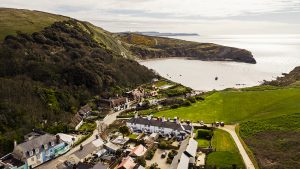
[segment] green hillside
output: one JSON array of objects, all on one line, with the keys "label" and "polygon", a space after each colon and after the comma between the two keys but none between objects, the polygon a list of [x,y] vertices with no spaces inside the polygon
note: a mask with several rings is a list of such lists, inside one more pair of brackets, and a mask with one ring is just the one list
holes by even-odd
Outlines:
[{"label": "green hillside", "polygon": [[[7,18],[8,23],[13,23],[16,18],[26,16],[24,20],[31,20],[28,16],[32,17],[33,28],[22,31],[18,31],[15,35],[6,35],[0,46],[0,152],[0,156],[10,151],[13,147],[13,140],[22,141],[24,134],[30,131],[34,128],[39,128],[47,131],[51,128],[58,128],[60,132],[69,130],[68,125],[78,108],[97,96],[102,96],[107,97],[122,93],[141,84],[150,82],[152,78],[156,77],[152,71],[141,65],[136,61],[124,58],[120,53],[122,48],[117,46],[110,33],[95,27],[90,24],[72,19],[58,22],[53,18],[60,18],[61,16],[47,14],[29,11],[24,11],[1,9],[6,12],[11,13],[12,17]],[[10,33],[8,24],[5,29],[1,29],[1,34],[4,35]],[[41,29],[44,23],[47,27]],[[39,20],[43,20],[43,23],[38,23]],[[5,24],[1,21],[0,27],[3,28],[1,25]],[[30,27],[27,23],[24,28]]]},{"label": "green hillside", "polygon": [[224,91],[216,92],[210,95],[206,96],[204,101],[199,101],[195,103],[188,107],[183,107],[176,109],[172,109],[159,112],[155,114],[155,116],[178,117],[187,120],[187,119],[195,121],[202,120],[207,123],[210,123],[216,121],[223,121],[227,123],[234,123],[254,119],[262,119],[266,118],[275,117],[284,114],[288,114],[298,112],[300,111],[300,88],[282,88],[275,90],[265,90],[266,88],[264,86],[262,91],[255,87],[253,91],[250,89],[243,91]]},{"label": "green hillside", "polygon": [[285,115],[273,118],[266,119],[262,120],[256,120],[244,122],[240,124],[240,134],[243,139],[255,156],[256,160],[258,164],[261,169],[285,168],[293,168],[296,166],[300,166],[300,112],[295,114]]},{"label": "green hillside", "polygon": [[31,33],[39,31],[48,26],[49,26],[55,22],[60,21],[68,20],[69,18],[64,16],[51,14],[49,13],[37,11],[33,11],[22,9],[17,9],[19,10],[7,8],[0,8],[0,38],[1,42],[7,35],[16,35],[16,32]]}]

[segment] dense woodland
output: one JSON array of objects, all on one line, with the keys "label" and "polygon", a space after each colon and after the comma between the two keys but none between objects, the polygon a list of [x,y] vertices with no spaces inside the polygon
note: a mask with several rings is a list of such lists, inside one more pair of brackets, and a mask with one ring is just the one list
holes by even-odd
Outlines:
[{"label": "dense woodland", "polygon": [[94,40],[92,32],[85,23],[74,20],[70,20],[55,23],[39,32],[35,32],[31,35],[19,32],[16,36],[8,35],[0,45],[0,135],[0,156],[12,150],[12,140],[21,141],[24,133],[28,132],[33,128],[37,128],[46,129],[54,124],[66,124],[78,109],[82,105],[92,98],[97,95],[112,95],[136,86],[140,84],[148,82],[155,77],[154,73],[134,60],[126,59],[110,50],[105,45]]}]

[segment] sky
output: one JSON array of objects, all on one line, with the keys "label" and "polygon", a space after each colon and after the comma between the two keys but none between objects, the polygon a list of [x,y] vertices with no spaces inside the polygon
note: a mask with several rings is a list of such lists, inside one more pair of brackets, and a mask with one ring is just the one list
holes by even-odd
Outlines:
[{"label": "sky", "polygon": [[171,32],[196,33],[208,35],[245,34],[300,34],[300,0],[0,0],[0,7],[20,8],[44,11],[64,15],[91,22],[96,25],[113,32],[128,31],[148,31]]}]

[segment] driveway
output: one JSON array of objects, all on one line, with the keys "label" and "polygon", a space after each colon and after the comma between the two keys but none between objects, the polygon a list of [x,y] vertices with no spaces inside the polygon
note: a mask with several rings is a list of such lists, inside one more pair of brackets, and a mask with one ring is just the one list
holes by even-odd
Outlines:
[{"label": "driveway", "polygon": [[243,146],[240,140],[239,139],[238,135],[236,134],[235,129],[236,125],[226,125],[223,127],[219,127],[219,129],[221,129],[229,133],[232,137],[236,144],[243,159],[247,169],[255,169],[255,168],[252,162]]},{"label": "driveway", "polygon": [[[167,161],[167,155],[165,158],[161,158],[161,155],[165,150],[157,149],[152,159],[150,160],[146,160],[146,164],[147,166],[151,166],[151,164],[156,163],[157,163],[159,168],[163,169],[167,169],[170,168],[170,164],[167,164],[166,159]],[[166,151],[168,155],[169,151],[169,150],[166,150]]]}]

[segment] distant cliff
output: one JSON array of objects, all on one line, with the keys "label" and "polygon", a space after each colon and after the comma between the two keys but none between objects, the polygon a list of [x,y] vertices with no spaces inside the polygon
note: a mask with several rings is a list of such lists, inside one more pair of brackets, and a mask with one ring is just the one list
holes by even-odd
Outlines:
[{"label": "distant cliff", "polygon": [[132,54],[140,59],[166,58],[171,57],[184,57],[202,60],[207,61],[231,61],[248,63],[255,64],[256,61],[250,51],[243,49],[236,48],[219,45],[211,43],[202,43],[186,41],[177,39],[169,38],[148,36],[139,34],[129,33],[120,33],[116,35],[122,43],[124,47],[128,49]]},{"label": "distant cliff", "polygon": [[282,86],[296,85],[299,86],[300,84],[300,66],[299,66],[295,68],[291,71],[291,72],[287,74],[283,74],[283,76],[282,77],[278,77],[277,79],[272,81],[268,81],[264,82],[265,85]]}]

